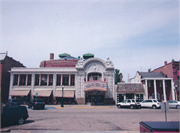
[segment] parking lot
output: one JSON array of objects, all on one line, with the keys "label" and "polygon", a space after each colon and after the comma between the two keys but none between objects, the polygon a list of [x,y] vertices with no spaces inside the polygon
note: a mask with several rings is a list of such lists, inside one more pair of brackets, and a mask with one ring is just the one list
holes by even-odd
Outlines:
[{"label": "parking lot", "polygon": [[[161,109],[135,109],[119,109],[115,106],[77,106],[79,105],[73,106],[66,106],[66,104],[64,108],[60,108],[60,106],[46,106],[45,110],[36,110],[28,109],[29,115],[29,117],[23,125],[16,125],[8,127],[5,127],[1,129],[2,131],[9,130],[49,130],[70,131],[131,131],[138,132],[139,130],[139,122],[144,121],[165,121],[165,115],[161,110]],[[170,109],[169,113],[167,113],[167,121],[178,121],[180,120],[179,109]]]}]

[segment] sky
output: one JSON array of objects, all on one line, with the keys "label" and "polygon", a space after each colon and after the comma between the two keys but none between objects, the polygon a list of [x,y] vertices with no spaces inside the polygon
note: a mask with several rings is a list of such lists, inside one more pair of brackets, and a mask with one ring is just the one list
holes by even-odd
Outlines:
[{"label": "sky", "polygon": [[173,58],[176,62],[180,60],[179,29],[179,0],[98,0],[30,0],[0,0],[0,52],[3,53],[7,51],[9,56],[22,63],[28,68],[38,68],[41,61],[49,60],[50,56],[50,53],[54,53],[54,58],[59,59],[58,54],[67,53],[74,57],[81,56],[86,53],[90,53],[94,54],[96,58],[100,58],[106,60],[108,56],[113,63],[116,70],[118,68],[123,75],[123,79],[125,82],[134,77],[137,71],[147,72],[149,69],[154,70],[154,69],[164,65],[164,61],[171,62]]}]

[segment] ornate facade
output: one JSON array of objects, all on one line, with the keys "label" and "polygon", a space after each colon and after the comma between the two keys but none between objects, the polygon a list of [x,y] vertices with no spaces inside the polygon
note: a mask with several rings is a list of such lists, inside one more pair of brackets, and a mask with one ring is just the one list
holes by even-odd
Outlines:
[{"label": "ornate facade", "polygon": [[[109,58],[105,61],[101,59],[92,57],[85,60],[84,58],[79,59],[70,57],[71,56],[64,57],[58,60],[54,60],[52,54],[50,56],[50,60],[41,62],[40,68],[12,68],[10,72],[11,74],[9,93],[9,98],[20,98],[24,100],[24,101],[28,101],[33,99],[37,97],[38,98],[43,98],[47,104],[56,101],[56,103],[61,102],[62,94],[64,99],[64,103],[73,103],[84,104],[88,103],[95,104],[105,104],[114,103],[115,92],[114,79],[114,66],[112,62],[111,62]],[[71,61],[74,65],[74,62],[77,62],[75,66],[71,65]],[[57,64],[53,67],[52,67],[53,62]],[[63,87],[63,92],[61,91]]]}]

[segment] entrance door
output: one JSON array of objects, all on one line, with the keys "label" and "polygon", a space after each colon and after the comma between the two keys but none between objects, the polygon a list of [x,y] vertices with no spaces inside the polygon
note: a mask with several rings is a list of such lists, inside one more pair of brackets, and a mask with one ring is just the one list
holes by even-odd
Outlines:
[{"label": "entrance door", "polygon": [[104,92],[96,91],[88,91],[90,92],[86,92],[86,100],[85,98],[86,102],[86,103],[97,104],[104,104],[104,97],[105,93]]}]

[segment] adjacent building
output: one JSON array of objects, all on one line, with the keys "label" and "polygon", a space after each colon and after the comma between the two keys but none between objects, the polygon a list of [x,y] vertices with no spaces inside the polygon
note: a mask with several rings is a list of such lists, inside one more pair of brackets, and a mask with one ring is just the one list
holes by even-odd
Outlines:
[{"label": "adjacent building", "polygon": [[10,71],[12,67],[24,67],[24,65],[18,61],[16,61],[16,60],[12,58],[7,55],[7,51],[6,53],[0,53],[0,69],[1,67],[0,72],[0,78],[1,94],[1,101],[2,103],[6,103],[8,99],[9,91],[10,77],[10,73],[7,71]]},{"label": "adjacent building", "polygon": [[175,61],[173,60],[169,63],[166,62],[168,61],[164,61],[164,66],[159,67],[153,70],[153,72],[162,72],[168,76],[166,77],[173,78],[175,90],[175,98],[176,100],[180,100],[180,94],[179,96],[180,90],[179,83],[180,85],[179,78],[180,74],[179,69],[180,66],[179,65],[180,62],[179,61]]},{"label": "adjacent building", "polygon": [[162,72],[141,72],[137,71],[136,76],[129,81],[132,83],[141,83],[143,85],[144,91],[143,97],[145,100],[148,99],[156,99],[161,101],[174,100],[175,100],[174,85],[173,78],[168,78],[167,75]]},{"label": "adjacent building", "polygon": [[81,104],[90,103],[94,104],[96,100],[98,104],[111,104],[115,102],[114,69],[114,65],[108,57],[106,61],[99,58],[95,58],[93,54],[88,53],[83,55],[83,58],[78,57],[78,58],[73,57],[69,54],[65,53],[59,55],[60,59],[54,59],[54,55],[52,52],[50,55],[50,60],[42,61],[40,64],[40,68],[20,68],[14,67],[9,71],[11,75],[10,77],[9,98],[14,98],[23,99],[27,101],[31,100],[37,97],[44,99],[46,103],[51,103],[54,101],[60,102],[63,94],[64,103],[74,103]]}]

